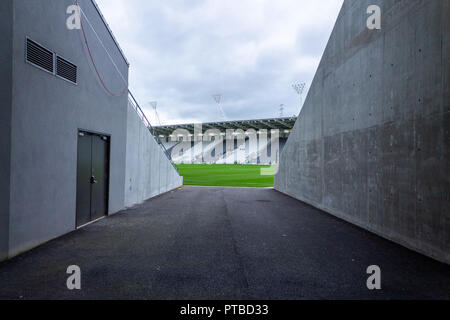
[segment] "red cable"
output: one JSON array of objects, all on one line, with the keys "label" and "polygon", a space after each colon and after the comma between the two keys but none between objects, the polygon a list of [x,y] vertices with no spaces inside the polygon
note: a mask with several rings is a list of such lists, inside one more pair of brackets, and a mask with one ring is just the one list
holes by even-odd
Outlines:
[{"label": "red cable", "polygon": [[[116,94],[109,90],[105,84],[99,72],[92,55],[87,39],[85,31],[83,25],[81,14],[81,7],[80,10],[80,22],[83,35],[84,39],[90,58],[91,61],[94,67],[96,73],[103,87],[107,92],[109,94],[112,96],[116,97],[120,97],[127,93],[129,88],[129,84],[128,83],[126,87],[120,94]],[[76,0],[75,3],[78,7],[78,0]]]}]

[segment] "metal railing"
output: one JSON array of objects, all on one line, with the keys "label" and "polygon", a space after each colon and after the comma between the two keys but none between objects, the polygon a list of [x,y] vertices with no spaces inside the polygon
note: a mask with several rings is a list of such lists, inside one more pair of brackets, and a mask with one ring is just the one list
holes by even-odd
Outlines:
[{"label": "metal railing", "polygon": [[130,100],[131,104],[139,117],[149,131],[168,159],[177,172],[179,173],[178,167],[175,164],[172,159],[171,155],[160,140],[158,138],[156,135],[156,132],[137,101],[133,95],[130,90],[128,90],[129,102]]}]

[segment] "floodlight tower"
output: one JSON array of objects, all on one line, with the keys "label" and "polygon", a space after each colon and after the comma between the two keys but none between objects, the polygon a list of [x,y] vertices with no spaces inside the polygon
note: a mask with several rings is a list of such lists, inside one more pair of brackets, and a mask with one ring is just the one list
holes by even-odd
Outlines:
[{"label": "floodlight tower", "polygon": [[155,113],[158,121],[159,126],[161,126],[161,123],[158,112],[157,111],[157,101],[154,101],[150,102],[150,104],[154,110]]},{"label": "floodlight tower", "polygon": [[280,118],[283,118],[284,114],[284,109],[285,105],[283,104],[281,104],[279,109],[280,111]]},{"label": "floodlight tower", "polygon": [[300,97],[300,108],[302,108],[303,101],[302,96],[304,90],[306,85],[306,83],[297,83],[292,85],[293,88]]},{"label": "floodlight tower", "polygon": [[219,116],[222,121],[225,121],[227,119],[222,107],[220,104],[222,96],[221,94],[216,94],[212,96],[214,97],[213,98],[217,104],[218,108]]}]

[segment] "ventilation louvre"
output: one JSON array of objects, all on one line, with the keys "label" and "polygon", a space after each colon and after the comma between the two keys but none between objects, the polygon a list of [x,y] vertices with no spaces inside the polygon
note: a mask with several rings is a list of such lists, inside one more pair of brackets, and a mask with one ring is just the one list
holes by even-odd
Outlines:
[{"label": "ventilation louvre", "polygon": [[58,56],[56,58],[56,75],[75,84],[77,83],[77,66]]},{"label": "ventilation louvre", "polygon": [[35,42],[27,38],[26,53],[26,61],[40,68],[53,74],[54,72],[54,61],[53,52],[46,49]]}]

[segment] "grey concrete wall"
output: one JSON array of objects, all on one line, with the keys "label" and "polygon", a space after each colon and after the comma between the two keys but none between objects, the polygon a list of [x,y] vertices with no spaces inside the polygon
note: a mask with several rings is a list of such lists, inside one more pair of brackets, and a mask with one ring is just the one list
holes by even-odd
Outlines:
[{"label": "grey concrete wall", "polygon": [[131,105],[130,103],[128,107],[127,123],[126,172],[125,197],[125,206],[130,207],[162,193],[172,190],[182,185],[183,181],[164,153]]},{"label": "grey concrete wall", "polygon": [[1,103],[0,108],[0,197],[0,261],[8,256],[9,237],[9,209],[10,187],[10,166],[11,122],[12,92],[12,29],[13,9],[12,0],[0,1],[0,32],[2,39],[0,46],[0,99]]},{"label": "grey concrete wall", "polygon": [[[276,189],[403,245],[446,263],[450,263],[450,173],[449,34],[450,26],[449,1],[431,0],[349,0],[344,3],[298,120],[282,154],[280,170],[275,179]],[[382,10],[382,30],[370,30],[366,28],[367,6],[378,4]]]},{"label": "grey concrete wall", "polygon": [[[124,208],[124,202],[127,102],[127,94],[119,98],[108,95],[101,85],[93,68],[83,43],[81,32],[66,29],[66,9],[74,0],[14,0],[13,83],[11,169],[11,197],[10,206],[9,257],[75,229],[76,205],[77,134],[79,129],[111,135],[111,150],[109,200],[109,212],[113,213]],[[126,81],[122,79],[100,43],[86,22],[85,27],[94,58],[107,86],[115,92],[119,92],[125,87],[128,76],[128,66],[90,0],[80,0],[81,6]],[[78,66],[78,84],[74,85],[25,63],[25,40],[26,36],[55,52]]]}]

